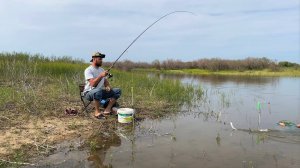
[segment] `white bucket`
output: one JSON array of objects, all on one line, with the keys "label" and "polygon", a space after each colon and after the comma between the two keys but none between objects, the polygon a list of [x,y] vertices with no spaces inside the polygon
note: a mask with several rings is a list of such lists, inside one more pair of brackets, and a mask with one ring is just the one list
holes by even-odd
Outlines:
[{"label": "white bucket", "polygon": [[131,123],[133,121],[134,109],[128,108],[120,108],[117,110],[118,116],[118,122],[123,123]]}]

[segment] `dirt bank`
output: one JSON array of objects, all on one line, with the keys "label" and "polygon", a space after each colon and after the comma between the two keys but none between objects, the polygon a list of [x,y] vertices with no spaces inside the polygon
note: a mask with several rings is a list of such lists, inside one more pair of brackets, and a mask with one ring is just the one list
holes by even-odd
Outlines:
[{"label": "dirt bank", "polygon": [[93,129],[100,129],[108,122],[112,122],[117,119],[96,120],[89,116],[82,116],[78,115],[76,116],[50,117],[46,119],[34,118],[30,119],[27,121],[6,129],[5,128],[0,130],[0,157],[8,159],[9,156],[13,156],[16,151],[25,147],[27,151],[31,152],[29,155],[50,152],[53,147],[51,146],[64,140],[71,139],[75,137],[87,137],[91,134]]}]

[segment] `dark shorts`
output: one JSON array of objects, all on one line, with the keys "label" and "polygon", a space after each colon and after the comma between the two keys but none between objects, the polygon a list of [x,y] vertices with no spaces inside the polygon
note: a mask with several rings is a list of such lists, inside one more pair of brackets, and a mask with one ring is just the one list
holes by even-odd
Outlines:
[{"label": "dark shorts", "polygon": [[96,100],[100,101],[104,99],[113,98],[118,99],[121,95],[121,89],[117,88],[112,88],[109,92],[101,88],[97,89],[94,89],[90,91],[85,94],[85,98],[89,100],[90,101]]}]

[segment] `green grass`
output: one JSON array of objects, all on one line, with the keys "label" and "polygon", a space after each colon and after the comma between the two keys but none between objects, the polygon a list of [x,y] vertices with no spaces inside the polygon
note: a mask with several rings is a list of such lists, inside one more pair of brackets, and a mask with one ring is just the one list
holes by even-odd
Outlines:
[{"label": "green grass", "polygon": [[148,77],[147,73],[132,71],[134,72],[126,72],[113,70],[114,76],[111,82],[112,86],[117,86],[121,88],[123,93],[122,97],[120,100],[122,105],[135,108],[140,110],[142,115],[148,115],[154,117],[161,116],[168,112],[171,112],[175,110],[181,105],[185,103],[190,103],[194,97],[199,96],[195,94],[202,88],[194,89],[192,85],[184,86],[182,85],[179,80],[161,80],[157,77]]},{"label": "green grass", "polygon": [[[50,60],[42,56],[36,55],[32,56],[20,53],[10,54],[2,54],[0,56],[0,71],[2,74],[0,78],[1,85],[3,85],[0,90],[0,105],[5,108],[0,108],[3,111],[9,111],[13,114],[16,113],[21,114],[37,115],[42,117],[53,116],[58,116],[62,115],[66,107],[81,107],[78,85],[84,82],[84,69],[90,65],[79,61],[75,61],[68,59],[58,59]],[[167,112],[173,111],[181,105],[185,103],[190,103],[195,94],[195,89],[191,86],[183,86],[180,81],[168,80],[162,80],[157,77],[149,77],[147,73],[139,72],[126,72],[112,69],[111,73],[115,76],[110,79],[111,86],[122,88],[122,95],[119,101],[122,107],[132,107],[140,111],[142,116],[156,117],[164,115]],[[14,105],[9,108],[5,107],[11,103]]]},{"label": "green grass", "polygon": [[0,107],[4,105],[4,103],[8,101],[8,100],[12,100],[16,99],[14,97],[14,91],[12,87],[2,86],[0,88],[0,96],[1,94],[0,99]]}]

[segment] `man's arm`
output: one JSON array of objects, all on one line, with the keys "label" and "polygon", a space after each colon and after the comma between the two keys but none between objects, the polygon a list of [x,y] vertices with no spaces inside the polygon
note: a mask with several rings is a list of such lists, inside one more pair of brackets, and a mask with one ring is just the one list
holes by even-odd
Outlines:
[{"label": "man's arm", "polygon": [[[95,87],[98,85],[98,84],[102,79],[103,78],[109,74],[107,73],[109,72],[105,71],[101,73],[100,74],[100,75],[95,78],[92,78],[88,79],[88,80],[90,84],[90,86]],[[106,80],[105,78],[105,80],[104,83]]]}]

